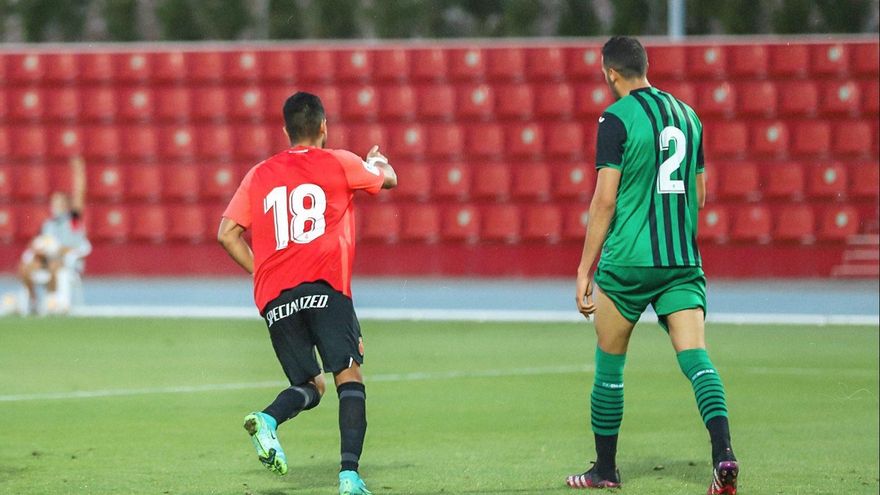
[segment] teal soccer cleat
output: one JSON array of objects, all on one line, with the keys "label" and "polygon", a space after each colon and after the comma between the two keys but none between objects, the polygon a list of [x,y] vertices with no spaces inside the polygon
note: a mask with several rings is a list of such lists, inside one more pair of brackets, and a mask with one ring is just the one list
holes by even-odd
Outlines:
[{"label": "teal soccer cleat", "polygon": [[277,438],[275,427],[275,420],[264,413],[260,412],[255,412],[247,415],[244,419],[244,427],[250,436],[259,459],[267,469],[269,469],[280,475],[287,474],[288,468],[285,454]]},{"label": "teal soccer cleat", "polygon": [[340,485],[339,483],[339,495],[372,495],[372,493],[367,489],[365,484],[356,471],[342,471],[339,474]]}]

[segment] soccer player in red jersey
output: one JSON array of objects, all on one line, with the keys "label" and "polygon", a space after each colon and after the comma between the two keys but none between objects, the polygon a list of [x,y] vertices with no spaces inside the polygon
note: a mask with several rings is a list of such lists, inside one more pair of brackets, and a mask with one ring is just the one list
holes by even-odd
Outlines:
[{"label": "soccer player in red jersey", "polygon": [[[339,399],[339,424],[341,439],[340,495],[370,495],[357,471],[366,430],[365,391],[362,378],[363,346],[360,328],[351,299],[351,276],[355,250],[353,193],[360,189],[372,194],[397,186],[397,175],[375,145],[364,160],[349,151],[324,149],[327,138],[327,125],[323,105],[317,96],[299,91],[284,103],[285,130],[292,146],[256,165],[246,175],[224,213],[217,238],[229,255],[248,273],[253,274],[255,302],[267,324],[273,347],[291,386],[280,393],[266,409],[246,415],[245,425],[263,465],[281,475],[287,473],[287,460],[275,433],[278,425],[318,405],[326,387],[315,350],[320,354],[324,369],[333,373]],[[247,229],[252,233],[252,249],[242,236]]]}]

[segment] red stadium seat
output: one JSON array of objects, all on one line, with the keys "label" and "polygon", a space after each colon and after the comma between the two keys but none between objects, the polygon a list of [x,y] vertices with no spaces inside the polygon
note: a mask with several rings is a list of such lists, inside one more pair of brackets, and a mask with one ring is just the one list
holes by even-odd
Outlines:
[{"label": "red stadium seat", "polygon": [[850,168],[850,194],[855,197],[862,198],[873,198],[875,201],[880,195],[880,163],[876,161],[872,162],[854,163]]},{"label": "red stadium seat", "polygon": [[603,78],[601,60],[602,60],[601,47],[593,46],[594,47],[574,48],[567,49],[568,67],[567,74],[570,79],[576,79],[580,80],[587,79],[601,80]]},{"label": "red stadium seat", "polygon": [[731,76],[736,77],[762,77],[766,75],[769,55],[769,49],[767,45],[756,43],[755,44],[737,45],[728,46],[726,49],[729,55],[728,71]]},{"label": "red stadium seat", "polygon": [[154,201],[158,200],[162,189],[162,185],[160,167],[156,165],[137,165],[128,169],[127,176],[126,199],[146,201]]},{"label": "red stadium seat", "polygon": [[266,127],[261,125],[249,124],[237,126],[233,130],[233,134],[235,141],[235,151],[236,157],[243,160],[260,161],[266,158],[276,150],[271,149],[269,135]]},{"label": "red stadium seat", "polygon": [[492,80],[523,80],[525,72],[525,56],[523,50],[518,48],[491,48],[484,52],[487,58],[487,76]]},{"label": "red stadium seat", "polygon": [[[5,95],[4,97],[0,97],[0,119],[5,121],[8,114],[8,110]],[[2,67],[2,61],[0,61],[0,67]],[[0,75],[2,75],[2,69],[0,69]]]},{"label": "red stadium seat", "polygon": [[189,202],[194,202],[199,199],[199,192],[200,188],[199,179],[199,168],[193,164],[176,164],[162,167],[163,183],[163,197],[167,200]]},{"label": "red stadium seat", "polygon": [[21,200],[45,200],[48,196],[50,191],[49,172],[47,168],[40,164],[33,163],[25,165],[19,165],[15,167],[14,198]]},{"label": "red stadium seat", "polygon": [[77,57],[82,55],[71,53],[53,53],[44,55],[45,67],[45,80],[54,83],[69,83],[75,81],[78,75],[78,65]]},{"label": "red stadium seat", "polygon": [[13,120],[24,120],[31,121],[39,119],[42,116],[44,107],[42,92],[36,89],[29,88],[27,89],[14,89],[9,92],[9,105],[10,109],[9,114]]},{"label": "red stadium seat", "polygon": [[876,116],[880,111],[880,82],[876,80],[867,81],[863,82],[861,93],[864,99],[862,108],[862,112],[866,115]]},{"label": "red stadium seat", "polygon": [[154,104],[154,97],[151,90],[143,88],[125,88],[120,91],[118,104],[119,112],[119,118],[128,121],[138,121],[140,122],[149,120],[152,116]]},{"label": "red stadium seat", "polygon": [[715,116],[724,116],[729,117],[734,113],[736,98],[733,87],[729,84],[725,82],[705,84],[699,90],[699,94],[697,110],[700,115]]},{"label": "red stadium seat", "polygon": [[87,169],[87,189],[89,197],[95,199],[102,201],[117,201],[122,199],[124,193],[125,179],[122,167],[114,164],[108,165],[90,165]]},{"label": "red stadium seat", "polygon": [[761,183],[758,166],[754,163],[750,162],[734,162],[718,167],[720,170],[720,197],[727,199],[736,199],[755,200],[760,197],[760,187]]},{"label": "red stadium seat", "polygon": [[472,193],[473,197],[483,199],[492,199],[500,201],[504,200],[509,197],[511,184],[511,171],[508,165],[500,163],[483,163],[473,167],[473,180]]},{"label": "red stadium seat", "polygon": [[569,163],[556,166],[554,173],[554,186],[553,190],[554,196],[561,199],[576,198],[584,199],[592,196],[595,187],[596,175],[595,169],[587,166],[581,163]]},{"label": "red stadium seat", "polygon": [[87,213],[89,237],[95,241],[104,242],[114,242],[119,243],[127,241],[132,222],[127,209],[120,206],[98,206],[93,209],[90,208]]},{"label": "red stadium seat", "polygon": [[30,205],[26,206],[19,206],[13,210],[14,214],[13,222],[17,225],[16,233],[19,241],[30,241],[40,233],[41,227],[44,222],[50,215],[49,209],[44,205]]},{"label": "red stadium seat", "polygon": [[107,125],[105,126],[95,126],[88,128],[84,131],[85,142],[84,151],[86,158],[93,159],[114,159],[119,156],[121,149],[119,130],[116,126]]},{"label": "red stadium seat", "polygon": [[390,150],[392,150],[395,158],[399,157],[403,158],[420,157],[425,153],[426,148],[427,132],[420,124],[408,124],[389,127],[388,140],[390,144]]},{"label": "red stadium seat", "polygon": [[[159,57],[140,52],[138,53],[127,53],[115,54],[113,57],[113,78],[119,81],[131,83],[145,81],[153,77],[152,71],[154,67],[165,61]],[[103,80],[104,71],[103,62],[99,60],[94,60],[94,70],[97,80]],[[172,66],[182,70],[182,56],[175,56]],[[171,75],[169,69],[163,65],[163,73],[167,75]],[[183,74],[179,74],[176,78],[180,78]]]},{"label": "red stadium seat", "polygon": [[400,185],[394,189],[394,195],[395,199],[413,199],[421,201],[428,199],[430,197],[432,188],[432,171],[430,165],[423,163],[406,163],[399,165],[395,164],[396,171],[407,179],[400,182]]},{"label": "red stadium seat", "polygon": [[687,65],[685,47],[678,45],[665,45],[661,46],[650,46],[646,47],[650,69],[650,73],[653,78],[660,79],[680,79],[684,76]]},{"label": "red stadium seat", "polygon": [[45,76],[45,63],[44,56],[36,53],[27,53],[23,54],[6,55],[7,65],[7,76],[9,81],[17,85],[39,82]]},{"label": "red stadium seat", "polygon": [[261,51],[257,52],[258,64],[261,68],[261,80],[273,83],[288,83],[293,80],[298,71],[296,63],[295,51],[287,49]]},{"label": "red stadium seat", "polygon": [[789,143],[789,135],[788,128],[784,123],[777,121],[771,121],[767,122],[758,122],[753,124],[752,145],[750,150],[752,155],[769,156],[783,156],[788,153]]},{"label": "red stadium seat", "polygon": [[432,48],[428,49],[416,49],[411,51],[410,79],[422,81],[433,81],[444,80],[446,77],[447,67],[446,54],[444,50],[437,48]]},{"label": "red stadium seat", "polygon": [[523,240],[530,241],[542,241],[550,243],[555,243],[559,241],[562,231],[562,215],[558,207],[550,205],[530,205],[522,209],[523,221],[521,236]]},{"label": "red stadium seat", "polygon": [[10,129],[9,140],[11,144],[11,155],[13,159],[21,161],[30,161],[39,159],[45,155],[47,147],[47,138],[45,130],[42,127],[34,126],[21,127],[17,126]]},{"label": "red stadium seat", "polygon": [[417,93],[418,109],[419,119],[438,120],[451,120],[455,110],[456,94],[452,87],[445,85],[430,85],[418,88]]},{"label": "red stadium seat", "polygon": [[806,75],[809,69],[809,61],[810,57],[808,45],[796,43],[782,43],[769,45],[770,53],[768,68],[772,77],[798,76],[802,76]]},{"label": "red stadium seat", "polygon": [[815,220],[813,212],[809,206],[803,205],[785,205],[777,212],[773,233],[773,237],[775,241],[792,241],[806,243],[811,242],[815,240]]},{"label": "red stadium seat", "polygon": [[752,205],[736,208],[733,215],[732,227],[730,233],[732,241],[765,243],[770,241],[772,229],[772,217],[769,209],[764,206]]},{"label": "red stadium seat", "polygon": [[342,117],[348,121],[374,120],[377,114],[379,106],[379,99],[378,94],[375,88],[371,86],[352,86],[342,92]]},{"label": "red stadium seat", "polygon": [[478,237],[480,225],[479,213],[473,206],[463,205],[459,205],[442,209],[442,237],[444,241],[462,241],[475,242]]},{"label": "red stadium seat", "polygon": [[336,58],[336,78],[340,81],[364,81],[368,79],[373,66],[373,52],[365,50],[357,49],[355,50],[340,50],[335,52]]},{"label": "red stadium seat", "polygon": [[316,83],[324,83],[334,80],[336,76],[335,71],[335,65],[333,57],[333,52],[322,49],[308,50],[298,52],[297,57],[297,63],[295,70],[298,80]]},{"label": "red stadium seat", "polygon": [[46,133],[50,141],[47,146],[51,158],[58,159],[66,159],[76,155],[81,155],[85,147],[86,133],[81,129],[70,127],[48,128]]},{"label": "red stadium seat", "polygon": [[809,193],[811,197],[822,198],[827,198],[842,199],[846,196],[847,178],[847,170],[841,163],[831,163],[811,167],[809,171],[808,180]]},{"label": "red stadium seat", "polygon": [[845,121],[834,125],[833,152],[835,156],[848,155],[870,155],[872,148],[872,141],[875,134],[871,127],[870,122],[866,121]]},{"label": "red stadium seat", "polygon": [[786,162],[764,167],[765,186],[762,189],[763,194],[769,198],[789,198],[797,200],[803,198],[805,187],[805,180],[803,167],[799,163],[793,162]]},{"label": "red stadium seat", "polygon": [[117,111],[116,96],[113,90],[108,88],[87,88],[82,91],[81,96],[81,119],[86,121],[103,122],[110,122],[115,118]]},{"label": "red stadium seat", "polygon": [[146,161],[155,159],[158,154],[159,140],[156,128],[151,126],[136,125],[121,129],[122,154],[125,158]]},{"label": "red stadium seat", "polygon": [[79,65],[77,78],[84,83],[103,83],[108,82],[114,79],[115,67],[115,59],[123,55],[104,52],[97,52],[91,53],[87,52],[81,54],[77,57]]},{"label": "red stadium seat", "polygon": [[465,119],[474,119],[487,120],[493,117],[495,97],[494,92],[490,86],[482,84],[480,85],[468,85],[460,86],[457,91],[457,113],[460,118]]},{"label": "red stadium seat", "polygon": [[221,87],[204,87],[192,93],[192,118],[196,120],[211,121],[222,121],[227,117],[228,97],[226,90]]},{"label": "red stadium seat", "polygon": [[266,105],[264,92],[258,87],[249,86],[247,87],[233,88],[229,90],[229,101],[227,104],[230,108],[229,114],[231,118],[243,121],[258,123],[262,122],[265,114],[264,109]]},{"label": "red stadium seat", "polygon": [[514,168],[512,184],[512,194],[515,198],[526,199],[534,199],[545,201],[550,198],[552,185],[552,175],[550,169],[546,164],[536,163],[537,164],[521,165]]},{"label": "red stadium seat", "polygon": [[409,120],[414,119],[418,110],[416,94],[412,87],[404,85],[395,85],[387,87],[381,89],[379,95],[380,99],[380,103],[378,107],[379,115],[383,121],[390,120]]},{"label": "red stadium seat", "polygon": [[201,179],[201,183],[200,187],[203,197],[210,200],[226,201],[230,200],[238,186],[241,179],[235,167],[229,164],[221,164],[219,165],[210,165],[202,166],[198,174]]},{"label": "red stadium seat", "polygon": [[[178,82],[186,79],[186,60],[183,52],[177,51],[167,51],[165,52],[158,52],[151,55],[151,63],[152,79],[161,82]],[[132,62],[138,59],[133,58]]]},{"label": "red stadium seat", "polygon": [[813,115],[817,112],[819,100],[818,91],[815,83],[808,81],[782,83],[778,88],[779,100],[779,113],[782,115]]},{"label": "red stadium seat", "polygon": [[441,157],[458,157],[464,154],[465,133],[461,127],[451,124],[436,124],[428,127],[427,155],[434,158]]},{"label": "red stadium seat", "polygon": [[466,134],[467,151],[469,156],[482,158],[495,157],[500,157],[504,151],[504,138],[501,126],[496,124],[479,124],[470,127]]},{"label": "red stadium seat", "polygon": [[184,57],[187,70],[187,80],[194,81],[200,83],[212,83],[221,81],[224,77],[225,69],[225,57],[227,54],[214,51],[197,51],[193,52],[185,52]]},{"label": "red stadium seat", "polygon": [[[301,88],[297,88],[298,91],[305,91],[319,96],[325,109],[325,114],[333,119],[338,119],[341,114],[341,100],[340,92],[334,87],[321,85],[315,86],[305,86]],[[270,108],[269,115],[281,115],[281,109],[287,98],[294,93],[290,90],[286,97]]]},{"label": "red stadium seat", "polygon": [[161,206],[137,206],[130,210],[130,218],[133,219],[129,235],[130,239],[141,242],[150,242],[157,243],[161,242],[166,238],[169,220],[166,215],[166,212]]},{"label": "red stadium seat", "polygon": [[0,205],[0,243],[9,244],[16,238],[16,210],[11,207]]},{"label": "red stadium seat", "polygon": [[679,100],[693,107],[694,107],[698,104],[697,93],[693,86],[689,83],[683,82],[666,82],[660,89],[670,94]]},{"label": "red stadium seat", "polygon": [[859,86],[853,82],[834,82],[826,85],[823,92],[823,96],[821,100],[821,108],[823,115],[834,114],[844,114],[855,115],[859,113],[861,101],[860,90]]},{"label": "red stadium seat", "polygon": [[234,148],[232,131],[229,126],[221,124],[215,125],[207,125],[197,129],[196,141],[196,145],[197,154],[200,159],[228,159],[232,157],[234,153]]},{"label": "red stadium seat", "polygon": [[548,124],[545,128],[545,152],[550,156],[565,159],[571,159],[585,153],[584,136],[584,132],[583,128],[580,124],[573,122],[559,122]]},{"label": "red stadium seat", "polygon": [[236,82],[252,82],[260,79],[261,70],[260,63],[261,59],[255,51],[242,51],[240,52],[232,52],[225,54],[224,58],[225,64],[224,79]]},{"label": "red stadium seat", "polygon": [[851,69],[853,73],[860,75],[865,75],[875,77],[880,73],[880,45],[875,41],[865,43],[859,43],[852,45],[851,62]]},{"label": "red stadium seat", "polygon": [[713,168],[708,171],[704,171],[703,175],[706,186],[707,201],[714,202],[718,195],[720,187],[719,186],[719,173]]},{"label": "red stadium seat", "polygon": [[78,94],[76,90],[71,88],[60,88],[62,89],[49,90],[44,93],[45,105],[45,116],[54,123],[61,122],[69,122],[75,119],[79,114],[80,110]]},{"label": "red stadium seat", "polygon": [[168,239],[175,241],[179,241],[195,243],[203,241],[207,236],[207,223],[205,219],[205,211],[201,206],[193,205],[172,206],[167,210],[168,230]]},{"label": "red stadium seat", "polygon": [[495,205],[484,208],[480,215],[480,239],[490,241],[498,241],[510,243],[514,243],[519,239],[521,219],[520,210],[517,206],[507,204],[503,205]]},{"label": "red stadium seat", "polygon": [[766,81],[758,81],[754,82],[747,82],[740,84],[737,88],[737,92],[740,96],[737,100],[737,113],[742,116],[771,117],[775,115],[777,110],[777,91],[776,87],[773,83]]},{"label": "red stadium seat", "polygon": [[526,73],[527,79],[531,81],[554,80],[560,80],[566,78],[566,59],[564,49],[557,47],[545,47],[541,48],[531,48],[526,50]]},{"label": "red stadium seat", "polygon": [[402,240],[411,241],[430,242],[434,242],[438,239],[440,231],[440,214],[437,207],[433,205],[417,205],[402,209],[403,213],[400,236]]},{"label": "red stadium seat", "polygon": [[578,116],[598,119],[607,107],[614,102],[611,94],[606,84],[602,83],[594,83],[578,87],[576,91],[576,104],[575,111]]},{"label": "red stadium seat", "polygon": [[821,215],[818,236],[820,240],[827,241],[841,241],[850,236],[857,234],[859,230],[859,219],[858,210],[851,206],[834,206],[824,210]]},{"label": "red stadium seat", "polygon": [[10,142],[8,130],[4,126],[0,125],[0,164],[6,162],[10,154]]},{"label": "red stadium seat", "polygon": [[448,74],[450,79],[455,80],[477,80],[482,78],[485,70],[485,62],[482,50],[475,48],[453,48],[448,51]]},{"label": "red stadium seat", "polygon": [[687,57],[688,61],[687,70],[689,77],[704,78],[721,78],[725,76],[727,63],[726,56],[726,48],[721,46],[692,46],[687,49]]},{"label": "red stadium seat", "polygon": [[708,145],[706,148],[706,155],[709,160],[719,157],[733,157],[742,156],[747,152],[748,138],[748,131],[747,126],[742,122],[735,121],[718,123],[710,127],[706,125],[704,134],[708,139]]},{"label": "red stadium seat", "polygon": [[13,169],[10,167],[12,166],[0,164],[0,198],[7,198],[11,197],[12,193],[13,175]]},{"label": "red stadium seat", "polygon": [[829,124],[824,121],[809,121],[798,124],[794,129],[794,139],[792,145],[792,153],[799,155],[803,155],[818,156],[827,154],[830,148],[831,136],[831,129]]},{"label": "red stadium seat", "polygon": [[363,228],[359,229],[360,239],[370,241],[378,241],[392,243],[397,241],[400,236],[401,230],[402,217],[400,209],[395,205],[383,204],[385,205],[376,205],[359,211],[360,215],[363,220]]},{"label": "red stadium seat", "polygon": [[189,89],[175,87],[158,90],[155,96],[155,115],[157,119],[165,121],[181,122],[189,119],[190,115],[191,99],[191,94]]},{"label": "red stadium seat", "polygon": [[576,241],[582,243],[584,240],[589,219],[589,211],[587,205],[569,205],[563,210],[562,231],[562,236],[564,240]]},{"label": "red stadium seat", "polygon": [[405,80],[410,72],[410,51],[402,49],[379,49],[374,52],[373,73],[374,79],[378,81],[396,81]]},{"label": "red stadium seat", "polygon": [[495,105],[495,115],[500,118],[507,119],[530,119],[533,113],[534,101],[534,96],[531,86],[524,84],[509,84],[498,86],[496,92]]},{"label": "red stadium seat", "polygon": [[451,198],[464,199],[469,197],[471,188],[472,178],[471,168],[469,166],[457,163],[439,165],[434,168],[434,184],[433,191],[435,195],[441,198]]},{"label": "red stadium seat", "polygon": [[360,156],[365,156],[370,149],[375,145],[379,145],[382,150],[394,150],[389,147],[389,142],[384,128],[373,125],[358,125],[350,127],[350,136],[348,140],[349,149]]},{"label": "red stadium seat", "polygon": [[725,242],[729,236],[729,227],[730,221],[728,212],[726,208],[718,206],[708,206],[700,211],[698,221],[698,238],[702,240],[708,240],[716,242]]},{"label": "red stadium seat", "polygon": [[534,158],[540,155],[543,150],[544,136],[542,127],[533,123],[518,123],[507,126],[506,131],[507,137],[506,152],[508,156],[513,157],[519,160]]},{"label": "red stadium seat", "polygon": [[573,90],[570,85],[561,83],[557,84],[546,84],[535,87],[535,113],[537,117],[546,117],[557,118],[572,115],[575,109],[575,100]]},{"label": "red stadium seat", "polygon": [[811,55],[811,60],[810,71],[811,75],[836,75],[845,74],[848,70],[850,52],[849,45],[840,43],[828,44],[822,44],[810,45]]},{"label": "red stadium seat", "polygon": [[172,159],[183,160],[189,159],[193,156],[195,151],[194,134],[191,127],[183,125],[177,125],[173,126],[165,126],[160,128],[159,137],[159,149],[161,156]]}]

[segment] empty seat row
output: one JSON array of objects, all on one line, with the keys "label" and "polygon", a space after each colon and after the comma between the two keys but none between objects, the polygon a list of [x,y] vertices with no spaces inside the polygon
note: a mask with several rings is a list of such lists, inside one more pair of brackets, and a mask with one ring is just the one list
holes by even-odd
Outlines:
[{"label": "empty seat row", "polygon": [[704,123],[704,150],[708,159],[749,158],[782,158],[793,156],[801,158],[833,156],[838,157],[876,157],[878,153],[878,123],[876,119],[834,121],[815,120],[765,121],[746,122],[742,121],[708,121]]},{"label": "empty seat row", "polygon": [[737,200],[755,201],[760,200],[801,200],[805,198],[812,200],[875,199],[880,197],[880,162],[858,162],[847,164],[836,162],[809,164],[794,162],[785,162],[775,163],[744,161],[742,162],[717,162],[710,164],[706,173],[707,189],[710,199]]},{"label": "empty seat row", "polygon": [[808,243],[816,241],[841,241],[860,232],[860,217],[858,208],[848,205],[843,205],[817,208],[806,205],[787,205],[775,208],[759,205],[740,205],[735,207],[709,206],[700,213],[698,235],[702,239],[718,242],[799,242]]},{"label": "empty seat row", "polygon": [[[301,47],[290,49],[269,48],[265,49],[140,52],[41,52],[0,54],[0,77],[14,84],[28,84],[45,81],[61,84],[79,80],[92,82],[195,81],[206,83],[225,81],[242,82],[257,80],[324,83],[335,81],[460,80],[554,80],[569,78],[601,79],[601,46],[547,44],[543,46],[489,46],[481,45],[441,48],[342,48],[336,49]],[[656,77],[687,78],[787,77],[855,75],[874,75],[878,74],[878,45],[875,41],[854,43],[790,43],[715,45],[656,45],[647,47],[652,72]]]}]

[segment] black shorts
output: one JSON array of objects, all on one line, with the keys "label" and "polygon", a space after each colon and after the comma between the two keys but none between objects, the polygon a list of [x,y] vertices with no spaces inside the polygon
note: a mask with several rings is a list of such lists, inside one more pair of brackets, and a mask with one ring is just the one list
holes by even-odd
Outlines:
[{"label": "black shorts", "polygon": [[360,328],[351,299],[323,282],[301,284],[284,292],[265,306],[263,315],[268,327],[274,350],[291,385],[302,385],[321,373],[322,369],[317,359],[316,350],[320,355],[325,371],[336,373],[351,367],[353,362],[363,365],[363,348]]}]

